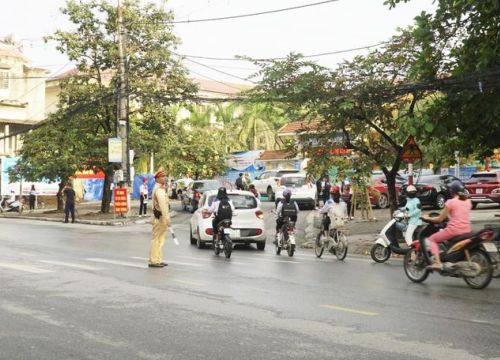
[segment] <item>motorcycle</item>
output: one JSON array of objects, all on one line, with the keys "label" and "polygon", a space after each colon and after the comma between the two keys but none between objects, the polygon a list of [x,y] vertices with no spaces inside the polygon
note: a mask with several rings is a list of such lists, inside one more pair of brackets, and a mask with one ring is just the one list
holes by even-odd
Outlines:
[{"label": "motorcycle", "polygon": [[493,241],[495,244],[497,248],[497,253],[495,254],[490,254],[491,259],[493,264],[493,277],[496,278],[500,278],[500,224],[488,224],[484,225],[485,230],[486,229],[491,229],[494,233]]},{"label": "motorcycle", "polygon": [[[384,263],[389,259],[392,253],[404,255],[410,250],[411,243],[407,243],[408,247],[402,247],[401,245],[406,243],[404,233],[401,229],[403,228],[407,228],[408,224],[406,214],[403,210],[399,209],[394,212],[391,220],[384,226],[371,249],[370,253],[373,260],[379,263]],[[413,235],[413,239],[415,239],[419,229],[417,228]]]},{"label": "motorcycle", "polygon": [[231,257],[232,249],[232,243],[231,236],[236,230],[231,229],[231,220],[226,219],[219,222],[216,229],[218,229],[215,241],[213,243],[213,247],[215,255],[219,255],[222,250],[225,255],[225,257],[229,259]]},{"label": "motorcycle", "polygon": [[[483,229],[479,232],[462,234],[454,237],[444,242],[440,243],[440,256],[443,266],[442,270],[438,271],[440,275],[461,278],[473,289],[482,289],[488,286],[492,279],[493,271],[491,256],[497,253],[497,249],[495,245],[492,241],[494,233],[491,229]],[[404,260],[404,269],[407,276],[412,282],[419,283],[424,281],[433,270],[430,267],[433,262],[432,256],[426,239],[429,235],[438,231],[444,225],[430,223],[422,229],[418,235],[418,239],[414,241],[411,246],[411,250],[406,253]]]},{"label": "motorcycle", "polygon": [[295,222],[291,221],[289,217],[284,217],[283,221],[284,221],[283,225],[280,230],[277,234],[277,237],[275,246],[276,254],[279,255],[284,248],[287,252],[289,257],[292,257],[294,254],[296,246],[295,236],[296,230],[295,226]]},{"label": "motorcycle", "polygon": [[22,213],[23,209],[23,205],[22,202],[15,200],[15,198],[16,197],[12,196],[8,198],[1,197],[0,200],[0,212],[17,212]]}]

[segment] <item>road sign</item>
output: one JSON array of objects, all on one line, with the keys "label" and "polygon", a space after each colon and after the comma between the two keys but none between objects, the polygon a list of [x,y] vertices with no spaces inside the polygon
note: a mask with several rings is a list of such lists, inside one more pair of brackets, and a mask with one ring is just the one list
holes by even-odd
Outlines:
[{"label": "road sign", "polygon": [[128,204],[127,189],[125,188],[115,188],[114,191],[114,212],[118,214],[126,214],[128,211]]},{"label": "road sign", "polygon": [[414,160],[418,160],[422,158],[422,153],[415,141],[413,137],[413,136],[410,135],[405,142],[403,146],[403,150],[401,156],[400,155],[401,160],[408,162],[413,162]]}]

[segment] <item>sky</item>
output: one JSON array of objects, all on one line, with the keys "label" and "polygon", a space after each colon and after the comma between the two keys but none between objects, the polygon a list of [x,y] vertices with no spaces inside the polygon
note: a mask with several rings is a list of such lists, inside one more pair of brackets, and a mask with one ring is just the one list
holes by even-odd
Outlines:
[{"label": "sky", "polygon": [[[407,27],[413,23],[413,18],[423,11],[434,12],[433,0],[415,0],[392,9],[383,4],[384,0],[338,0],[329,3],[283,12],[229,20],[182,24],[175,24],[174,33],[183,41],[177,52],[182,54],[207,57],[232,58],[236,55],[244,55],[256,58],[284,57],[291,52],[298,52],[307,55],[344,50],[374,45],[387,40],[396,33],[398,27]],[[47,68],[52,75],[69,69],[73,66],[65,56],[57,51],[54,43],[43,43],[42,38],[58,29],[67,30],[71,26],[59,9],[65,4],[65,0],[7,0],[2,2],[2,13],[0,17],[0,37],[10,34],[23,41],[23,51],[33,65]],[[151,0],[156,4],[174,12],[175,20],[191,20],[238,15],[286,8],[319,2],[318,0]],[[234,83],[240,83],[257,69],[250,62],[199,59],[191,58],[202,65],[186,60],[185,64],[194,77]],[[333,68],[341,61],[367,52],[367,49],[312,58],[321,65]]]}]

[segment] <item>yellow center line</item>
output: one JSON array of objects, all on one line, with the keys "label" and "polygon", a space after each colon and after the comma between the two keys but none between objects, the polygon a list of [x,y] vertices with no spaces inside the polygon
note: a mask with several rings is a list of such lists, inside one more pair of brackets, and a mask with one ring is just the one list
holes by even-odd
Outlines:
[{"label": "yellow center line", "polygon": [[203,283],[197,282],[187,280],[183,280],[175,279],[172,281],[177,282],[183,284],[199,286],[205,285]]},{"label": "yellow center line", "polygon": [[335,310],[347,312],[361,315],[370,316],[376,316],[380,315],[378,313],[355,309],[342,307],[333,305],[321,305],[321,307],[323,307]]}]

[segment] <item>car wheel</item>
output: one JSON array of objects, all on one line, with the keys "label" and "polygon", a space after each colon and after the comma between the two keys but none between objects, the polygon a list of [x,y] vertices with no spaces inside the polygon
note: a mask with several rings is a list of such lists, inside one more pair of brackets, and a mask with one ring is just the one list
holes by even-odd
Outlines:
[{"label": "car wheel", "polygon": [[192,228],[191,224],[190,227],[190,241],[191,245],[195,245],[196,243],[196,238],[193,237]]},{"label": "car wheel", "polygon": [[274,195],[273,191],[271,187],[268,187],[267,192],[267,196],[269,201],[274,201],[275,199],[275,193]]},{"label": "car wheel", "polygon": [[388,198],[386,194],[381,194],[378,200],[378,204],[377,204],[380,209],[384,209],[388,207]]},{"label": "car wheel", "polygon": [[266,243],[265,241],[260,241],[262,242],[257,242],[256,245],[257,245],[257,249],[263,251],[265,249]]},{"label": "car wheel", "polygon": [[442,194],[438,194],[436,198],[435,205],[436,208],[440,209],[440,210],[444,208],[445,206],[446,199],[445,198]]},{"label": "car wheel", "polygon": [[201,241],[201,237],[199,233],[199,228],[198,230],[198,237],[196,241],[197,248],[200,249],[204,248],[204,243],[205,242]]}]

